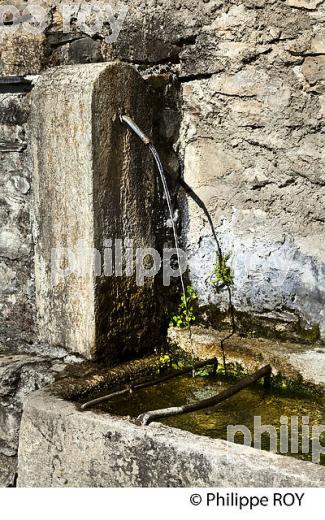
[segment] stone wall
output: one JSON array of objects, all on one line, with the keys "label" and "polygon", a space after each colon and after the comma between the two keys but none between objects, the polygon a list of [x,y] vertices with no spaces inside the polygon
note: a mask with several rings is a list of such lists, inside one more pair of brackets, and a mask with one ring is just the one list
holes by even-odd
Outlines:
[{"label": "stone wall", "polygon": [[[144,77],[160,74],[170,75],[170,86],[176,75],[181,87],[182,124],[180,134],[171,139],[180,161],[172,161],[171,170],[176,176],[180,170],[210,212],[224,251],[231,254],[230,262],[235,279],[233,294],[234,305],[251,331],[268,323],[279,333],[288,330],[291,336],[312,339],[325,335],[324,304],[324,251],[321,244],[324,223],[325,161],[324,151],[325,85],[325,2],[320,0],[185,0],[181,2],[169,0],[133,0],[126,3],[129,9],[115,45],[105,42],[107,27],[96,33],[81,27],[76,17],[70,33],[62,34],[61,2],[41,2],[49,6],[47,28],[43,35],[32,36],[18,33],[5,40],[0,52],[0,74],[34,74],[49,66],[104,61],[117,58],[135,65]],[[179,197],[183,210],[183,234],[190,256],[190,277],[203,306],[226,307],[227,299],[223,293],[216,294],[208,280],[215,258],[215,247],[206,218],[190,199]],[[165,139],[175,114],[168,106],[162,111],[160,129]],[[109,5],[122,5],[112,0]]]},{"label": "stone wall", "polygon": [[31,169],[27,151],[26,132],[26,124],[29,112],[29,85],[24,83],[12,84],[2,84],[0,79],[0,220],[0,328],[9,327],[30,332],[33,327],[33,249],[31,235],[30,213]]},{"label": "stone wall", "polygon": [[[76,360],[58,348],[55,352],[31,345],[34,326],[34,258],[31,222],[31,164],[28,148],[28,124],[30,97],[28,82],[9,83],[2,78],[12,75],[38,75],[50,67],[119,60],[132,64],[158,93],[159,102],[155,108],[155,139],[174,188],[182,216],[177,222],[190,257],[190,280],[198,293],[204,316],[218,327],[221,313],[228,305],[227,292],[216,293],[209,280],[215,258],[216,247],[206,216],[177,186],[176,179],[181,175],[201,199],[210,213],[224,253],[229,253],[234,278],[233,297],[240,332],[254,332],[308,340],[325,338],[325,254],[322,246],[325,202],[325,2],[321,0],[144,0],[105,1],[107,5],[129,7],[116,43],[107,43],[108,26],[97,32],[81,26],[79,16],[85,7],[75,0],[76,10],[70,32],[62,33],[61,1],[41,0],[35,3],[47,9],[46,27],[40,35],[18,30],[8,36],[1,26],[0,67],[0,485],[15,485],[18,438],[23,402],[29,393],[53,381],[66,365]],[[160,247],[171,234],[158,214],[157,240]],[[25,436],[31,448],[32,423]],[[8,3],[25,7],[29,2],[12,0]],[[28,337],[22,347],[20,343],[26,332]],[[161,294],[164,306],[169,300]],[[8,330],[12,338],[8,348]]]},{"label": "stone wall", "polygon": [[[284,328],[315,340],[318,325],[324,338],[325,269],[323,248],[325,187],[324,120],[325,64],[325,32],[324,27],[325,11],[305,9],[316,2],[286,2],[260,2],[259,10],[251,10],[248,2],[233,5],[214,21],[213,28],[219,39],[214,51],[214,65],[219,67],[217,73],[208,65],[211,77],[185,83],[183,87],[184,115],[180,142],[184,163],[184,177],[205,203],[213,218],[224,252],[231,255],[230,263],[235,279],[233,303],[237,310],[255,315],[259,323],[263,317],[268,322],[277,321],[276,329],[279,333]],[[190,265],[193,282],[205,304],[224,302],[224,297],[215,293],[212,285],[206,282],[215,261],[215,247],[209,226],[193,203],[186,201],[187,213],[186,239],[192,255]],[[205,36],[211,39],[212,26]]]}]

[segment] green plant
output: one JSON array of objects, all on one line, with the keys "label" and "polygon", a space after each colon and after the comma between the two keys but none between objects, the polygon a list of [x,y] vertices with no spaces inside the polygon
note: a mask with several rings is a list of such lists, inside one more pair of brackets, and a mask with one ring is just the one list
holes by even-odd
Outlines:
[{"label": "green plant", "polygon": [[231,272],[231,268],[227,264],[230,258],[230,254],[222,255],[217,254],[212,274],[210,278],[212,284],[216,286],[220,284],[225,284],[223,285],[229,286],[233,284],[234,278]]},{"label": "green plant", "polygon": [[162,366],[169,366],[171,363],[171,357],[167,354],[163,355],[161,355],[159,360]]},{"label": "green plant", "polygon": [[197,300],[197,295],[195,291],[191,286],[187,286],[186,291],[186,295],[182,294],[180,303],[178,307],[177,314],[173,315],[168,326],[173,327],[188,328],[196,319],[193,305],[192,305],[195,300]]}]

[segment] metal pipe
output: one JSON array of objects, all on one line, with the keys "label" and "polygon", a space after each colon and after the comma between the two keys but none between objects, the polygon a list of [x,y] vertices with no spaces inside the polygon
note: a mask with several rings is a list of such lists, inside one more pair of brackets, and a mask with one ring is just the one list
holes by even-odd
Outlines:
[{"label": "metal pipe", "polygon": [[174,238],[176,252],[179,269],[179,273],[183,295],[186,316],[192,353],[193,366],[192,373],[193,377],[195,376],[194,363],[194,351],[191,327],[191,323],[189,317],[188,301],[184,282],[183,273],[181,267],[181,261],[179,249],[178,240],[174,219],[171,199],[167,184],[163,166],[161,162],[160,157],[154,145],[150,141],[150,140],[133,121],[130,117],[120,114],[120,118],[121,122],[125,122],[140,138],[144,143],[149,146],[149,149],[156,163],[164,191],[169,212]]},{"label": "metal pipe", "polygon": [[120,115],[120,118],[121,122],[125,122],[136,134],[142,141],[145,145],[149,145],[151,142],[150,138],[145,135],[142,131],[130,117],[126,115]]}]

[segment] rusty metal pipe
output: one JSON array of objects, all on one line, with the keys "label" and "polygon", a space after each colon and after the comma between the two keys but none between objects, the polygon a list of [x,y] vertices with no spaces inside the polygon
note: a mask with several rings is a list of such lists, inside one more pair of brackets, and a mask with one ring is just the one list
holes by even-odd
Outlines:
[{"label": "rusty metal pipe", "polygon": [[125,122],[134,132],[142,141],[145,145],[149,145],[151,142],[150,138],[145,135],[144,133],[130,117],[126,115],[120,115],[120,118],[121,122]]}]

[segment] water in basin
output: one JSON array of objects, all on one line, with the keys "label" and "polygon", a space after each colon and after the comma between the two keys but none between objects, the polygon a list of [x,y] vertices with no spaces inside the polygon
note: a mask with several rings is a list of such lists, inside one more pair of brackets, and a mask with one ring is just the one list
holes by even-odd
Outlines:
[{"label": "water in basin", "polygon": [[[289,442],[289,450],[288,454],[303,460],[312,460],[311,450],[312,432],[312,426],[319,425],[325,425],[325,405],[323,397],[296,396],[283,391],[265,390],[260,384],[249,387],[222,403],[211,408],[165,419],[160,422],[167,425],[186,430],[196,434],[222,439],[227,439],[227,425],[242,425],[248,427],[253,436],[254,430],[254,417],[261,417],[261,424],[274,426],[277,434],[277,452],[280,453],[280,437],[281,417],[286,416],[288,420]],[[193,378],[189,375],[184,375],[163,383],[137,391],[131,395],[121,396],[97,405],[97,410],[115,415],[136,417],[142,413],[151,410],[187,404],[210,397],[234,384],[224,380],[219,374],[217,378],[209,377],[199,377]],[[298,453],[290,453],[291,417],[298,417]],[[305,427],[305,432],[309,430],[309,453],[302,453],[302,446],[303,436],[301,427],[303,417],[308,417],[308,423]],[[264,432],[261,436],[261,447],[265,450],[270,450],[270,436]],[[243,434],[239,432],[235,435],[235,442],[243,444]],[[320,437],[321,443],[325,445],[325,427]],[[321,455],[320,463],[325,465],[325,455]]]}]

